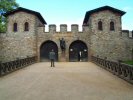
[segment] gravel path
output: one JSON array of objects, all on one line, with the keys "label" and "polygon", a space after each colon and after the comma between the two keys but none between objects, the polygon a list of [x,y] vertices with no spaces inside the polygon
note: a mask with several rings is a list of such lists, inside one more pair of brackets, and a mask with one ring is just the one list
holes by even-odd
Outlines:
[{"label": "gravel path", "polygon": [[55,63],[56,67],[50,67],[50,63],[38,63],[25,68],[10,74],[1,78],[0,79],[0,100],[133,100],[133,85],[132,85],[108,72],[94,64],[90,62],[85,62],[73,63],[75,62],[70,63],[66,62],[64,62],[59,63]]}]

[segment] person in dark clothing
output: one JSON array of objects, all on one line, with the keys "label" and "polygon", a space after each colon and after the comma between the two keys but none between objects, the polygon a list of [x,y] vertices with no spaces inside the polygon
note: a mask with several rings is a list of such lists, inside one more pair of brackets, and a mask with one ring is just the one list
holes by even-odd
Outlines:
[{"label": "person in dark clothing", "polygon": [[51,61],[51,67],[55,67],[54,63],[55,59],[55,53],[53,49],[52,49],[50,53],[49,52],[49,57]]}]

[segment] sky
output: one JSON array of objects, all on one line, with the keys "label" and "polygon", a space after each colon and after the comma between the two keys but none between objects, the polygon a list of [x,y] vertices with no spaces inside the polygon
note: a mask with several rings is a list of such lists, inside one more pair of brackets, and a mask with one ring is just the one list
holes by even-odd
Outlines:
[{"label": "sky", "polygon": [[62,24],[67,24],[68,26],[68,30],[70,30],[70,25],[73,24],[79,24],[79,30],[82,30],[81,25],[82,27],[83,20],[85,16],[86,11],[93,10],[93,9],[107,5],[124,11],[127,13],[122,17],[122,29],[131,30],[133,30],[133,0],[16,0],[20,7],[22,7],[39,12],[43,17],[49,26],[49,24],[56,24],[57,26],[57,31],[59,31],[59,25]]}]

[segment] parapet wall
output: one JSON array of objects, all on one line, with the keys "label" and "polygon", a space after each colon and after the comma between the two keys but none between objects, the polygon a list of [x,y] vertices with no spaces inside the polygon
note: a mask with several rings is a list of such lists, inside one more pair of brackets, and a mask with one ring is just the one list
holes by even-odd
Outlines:
[{"label": "parapet wall", "polygon": [[[87,32],[91,29],[88,28],[90,27],[88,26],[83,25],[82,27],[82,31],[79,31],[79,25],[77,24],[72,24],[71,26],[71,30],[69,31],[68,32],[68,28],[67,24],[61,24],[59,28],[60,28],[60,31],[57,32],[64,33],[70,32],[73,33],[83,32]],[[56,33],[57,31],[57,26],[54,24],[50,24],[48,27],[48,32],[51,33]],[[45,29],[43,29],[42,27],[38,29],[41,30],[42,30],[42,28],[44,33],[45,31],[46,33]]]},{"label": "parapet wall", "polygon": [[132,39],[133,37],[133,31],[126,30],[122,30],[122,37],[128,38]]},{"label": "parapet wall", "polygon": [[[60,31],[57,31],[57,26],[54,24],[50,24],[48,27],[48,33],[58,33],[56,32],[61,33],[68,33],[66,32],[76,33],[74,34],[81,32],[85,33],[90,32],[91,32],[91,28],[87,25],[83,25],[82,27],[82,31],[79,31],[79,25],[77,24],[73,24],[71,25],[71,29],[72,30],[68,31],[68,27],[67,24],[61,24],[59,28],[60,28]],[[121,36],[124,38],[128,38],[132,39],[133,37],[133,31],[126,30],[122,30],[121,32]],[[38,28],[39,30],[37,31],[42,32],[46,33],[44,32],[46,32],[46,28],[44,27],[40,27]]]}]

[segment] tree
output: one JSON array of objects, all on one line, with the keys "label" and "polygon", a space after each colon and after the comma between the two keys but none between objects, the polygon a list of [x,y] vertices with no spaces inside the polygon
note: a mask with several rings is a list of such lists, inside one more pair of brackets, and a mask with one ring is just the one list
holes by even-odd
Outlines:
[{"label": "tree", "polygon": [[0,0],[0,33],[5,32],[6,32],[6,27],[7,23],[6,18],[2,15],[5,14],[7,12],[12,10],[18,7],[19,6],[16,2],[16,0]]}]

